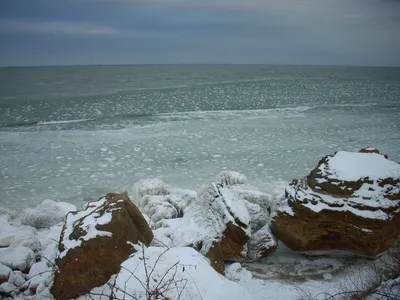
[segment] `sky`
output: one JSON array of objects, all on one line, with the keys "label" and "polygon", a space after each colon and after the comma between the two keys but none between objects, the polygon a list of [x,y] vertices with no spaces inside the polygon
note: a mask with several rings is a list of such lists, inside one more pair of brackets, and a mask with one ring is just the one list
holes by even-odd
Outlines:
[{"label": "sky", "polygon": [[107,64],[164,64],[187,63],[285,64],[326,65],[400,66],[400,0],[394,0],[111,0],[0,0],[0,66]]}]

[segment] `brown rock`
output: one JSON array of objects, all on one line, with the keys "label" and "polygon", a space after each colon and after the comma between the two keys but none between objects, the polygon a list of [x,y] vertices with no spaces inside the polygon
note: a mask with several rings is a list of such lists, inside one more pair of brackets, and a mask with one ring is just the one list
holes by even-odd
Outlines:
[{"label": "brown rock", "polygon": [[293,250],[302,252],[315,253],[329,253],[334,250],[344,251],[374,257],[391,248],[395,243],[400,233],[400,164],[376,156],[376,150],[371,152],[352,153],[343,151],[323,158],[307,177],[299,180],[294,180],[286,189],[285,198],[275,214],[273,221],[273,228],[279,239]]},{"label": "brown rock", "polygon": [[[377,148],[370,147],[368,148],[359,149],[361,150],[358,152],[363,153],[375,153],[380,154],[380,152]],[[387,159],[388,159],[388,155],[384,154],[381,154]]]},{"label": "brown rock", "polygon": [[214,241],[208,252],[206,256],[210,261],[211,266],[219,273],[223,275],[225,275],[225,269],[224,258],[221,250],[221,246],[220,242],[216,241]]},{"label": "brown rock", "polygon": [[131,253],[135,252],[133,245],[141,242],[147,245],[151,242],[153,235],[151,230],[140,212],[126,194],[107,194],[104,198],[89,203],[84,211],[74,212],[69,213],[62,231],[59,247],[61,253],[56,262],[59,269],[56,274],[52,291],[56,299],[65,300],[86,294],[95,287],[104,285],[112,275],[119,272],[121,263],[128,258]]},{"label": "brown rock", "polygon": [[220,241],[220,245],[222,254],[224,261],[234,261],[246,258],[246,252],[244,251],[244,247],[249,239],[249,237],[243,229],[239,226],[231,222],[227,222],[225,230]]}]

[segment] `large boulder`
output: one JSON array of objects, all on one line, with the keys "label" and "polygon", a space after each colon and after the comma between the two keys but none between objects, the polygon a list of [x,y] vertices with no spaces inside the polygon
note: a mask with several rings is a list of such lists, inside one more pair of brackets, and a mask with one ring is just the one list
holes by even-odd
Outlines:
[{"label": "large boulder", "polygon": [[120,264],[136,251],[134,247],[140,242],[147,245],[152,241],[153,235],[151,230],[140,212],[126,194],[108,194],[104,197],[88,204],[85,210],[68,213],[60,238],[59,247],[60,255],[56,260],[57,270],[52,291],[56,299],[65,300],[86,294],[95,287],[105,284],[113,274],[117,274],[120,270]]},{"label": "large boulder", "polygon": [[250,217],[244,201],[236,194],[227,187],[215,182],[212,182],[203,186],[198,195],[198,199],[191,204],[185,211],[184,217],[166,221],[163,228],[159,228],[154,231],[155,235],[154,245],[171,247],[188,246],[192,247],[199,251],[205,256],[209,257],[218,272],[223,273],[223,261],[242,260],[247,257],[246,244],[249,239],[251,234],[250,223]]},{"label": "large boulder", "polygon": [[283,241],[292,250],[317,254],[329,252],[333,250],[346,251],[374,257],[387,250],[395,244],[400,232],[400,164],[390,160],[373,149],[369,148],[360,152],[354,152],[340,151],[322,158],[309,175],[299,180],[294,180],[286,189],[285,197],[274,215],[273,228],[279,239]]}]

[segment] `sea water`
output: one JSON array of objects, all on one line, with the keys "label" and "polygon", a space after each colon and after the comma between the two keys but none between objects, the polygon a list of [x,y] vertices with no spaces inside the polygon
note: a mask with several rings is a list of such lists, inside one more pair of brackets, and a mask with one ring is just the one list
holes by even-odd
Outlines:
[{"label": "sea water", "polygon": [[260,65],[139,65],[135,66],[93,66],[0,68],[0,206],[14,210],[36,205],[46,199],[65,201],[80,205],[85,201],[96,199],[108,192],[129,191],[134,183],[144,178],[159,177],[171,186],[196,190],[222,170],[233,170],[245,174],[251,183],[266,192],[283,191],[285,182],[304,175],[325,155],[340,150],[356,151],[367,146],[377,147],[394,161],[400,161],[400,68],[282,66]]}]

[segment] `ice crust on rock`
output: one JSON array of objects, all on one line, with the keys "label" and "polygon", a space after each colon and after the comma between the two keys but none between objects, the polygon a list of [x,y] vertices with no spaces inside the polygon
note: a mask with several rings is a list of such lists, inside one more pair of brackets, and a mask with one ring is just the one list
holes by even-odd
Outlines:
[{"label": "ice crust on rock", "polygon": [[145,214],[150,218],[150,226],[154,229],[162,227],[165,220],[173,219],[182,217],[185,209],[191,202],[195,200],[197,196],[196,192],[177,188],[171,188],[159,178],[152,178],[150,179],[142,179],[133,186],[134,202],[141,210]]},{"label": "ice crust on rock", "polygon": [[58,223],[63,222],[65,217],[68,212],[78,210],[75,206],[71,204],[63,202],[57,202],[50,200],[45,200],[35,208],[29,208],[25,209],[21,215],[21,220],[22,224],[28,225],[37,228],[48,228]]}]

